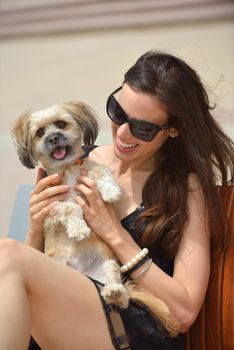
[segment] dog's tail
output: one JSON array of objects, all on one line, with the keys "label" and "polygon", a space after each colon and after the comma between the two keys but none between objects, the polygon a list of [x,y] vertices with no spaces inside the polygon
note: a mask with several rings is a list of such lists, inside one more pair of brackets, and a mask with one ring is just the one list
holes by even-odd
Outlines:
[{"label": "dog's tail", "polygon": [[179,323],[175,318],[165,303],[158,298],[155,297],[152,293],[145,290],[140,287],[135,285],[132,283],[128,282],[125,286],[127,288],[129,295],[130,298],[139,302],[142,303],[148,307],[156,318],[159,319],[164,326],[168,331],[171,336],[174,337],[179,334]]}]

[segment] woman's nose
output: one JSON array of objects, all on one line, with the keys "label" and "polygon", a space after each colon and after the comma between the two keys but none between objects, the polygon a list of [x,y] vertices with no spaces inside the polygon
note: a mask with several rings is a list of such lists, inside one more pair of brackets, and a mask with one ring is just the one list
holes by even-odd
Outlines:
[{"label": "woman's nose", "polygon": [[119,126],[117,131],[117,135],[122,137],[131,136],[132,136],[131,132],[129,128],[129,124],[127,122]]}]

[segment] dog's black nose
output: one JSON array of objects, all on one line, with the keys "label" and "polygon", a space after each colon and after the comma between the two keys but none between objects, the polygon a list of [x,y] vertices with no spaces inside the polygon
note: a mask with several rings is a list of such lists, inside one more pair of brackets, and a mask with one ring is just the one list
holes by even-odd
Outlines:
[{"label": "dog's black nose", "polygon": [[46,138],[46,142],[50,143],[51,145],[55,145],[59,143],[63,137],[64,136],[60,134],[62,133],[56,132],[58,133],[54,133],[50,135]]}]

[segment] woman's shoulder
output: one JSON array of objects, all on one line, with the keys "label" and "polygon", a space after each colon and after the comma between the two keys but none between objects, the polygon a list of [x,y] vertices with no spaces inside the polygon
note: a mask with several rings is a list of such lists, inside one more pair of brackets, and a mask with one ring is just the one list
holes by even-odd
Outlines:
[{"label": "woman's shoulder", "polygon": [[201,182],[198,176],[194,173],[190,173],[188,176],[188,185],[187,190],[188,198],[187,196],[188,203],[191,201],[193,201],[200,205],[203,209],[205,203],[205,199],[204,190],[202,186]]},{"label": "woman's shoulder", "polygon": [[89,160],[93,161],[100,164],[108,165],[111,161],[113,159],[112,146],[113,145],[103,145],[105,146],[100,146],[96,147],[90,152],[89,156]]},{"label": "woman's shoulder", "polygon": [[197,174],[193,172],[192,172],[188,174],[188,191],[192,191],[190,192],[197,191],[202,191],[202,185],[200,180]]}]

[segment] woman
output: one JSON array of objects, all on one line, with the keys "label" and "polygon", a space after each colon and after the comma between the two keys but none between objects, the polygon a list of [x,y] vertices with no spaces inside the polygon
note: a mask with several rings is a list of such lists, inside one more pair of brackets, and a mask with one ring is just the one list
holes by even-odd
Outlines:
[{"label": "woman", "polygon": [[[221,243],[221,239],[213,235],[216,219],[220,209],[215,183],[218,178],[224,184],[228,184],[228,173],[233,183],[233,144],[218,127],[211,115],[207,95],[196,72],[181,60],[171,55],[152,51],[143,55],[126,73],[122,87],[108,97],[107,112],[112,121],[113,144],[89,150],[90,159],[108,166],[123,191],[122,199],[114,206],[103,202],[93,181],[86,176],[85,172],[79,177],[76,190],[83,194],[83,199],[77,195],[77,202],[82,206],[86,220],[95,233],[110,245],[123,266],[136,256],[143,247],[148,247],[150,256],[154,261],[150,264],[148,260],[130,275],[138,284],[165,302],[180,325],[180,334],[185,333],[193,323],[203,302],[207,287],[210,269],[210,242]],[[31,217],[26,246],[11,240],[1,240],[0,247],[1,262],[0,273],[1,286],[0,293],[0,348],[4,350],[26,349],[31,331],[42,349],[64,350],[91,349],[182,349],[182,336],[172,339],[144,306],[131,302],[129,308],[123,312],[115,310],[121,317],[118,330],[111,316],[113,309],[103,304],[98,292],[99,286],[85,276],[67,266],[62,265],[38,252],[43,250],[43,220],[53,205],[66,198],[67,188],[59,185],[59,177],[53,176],[43,177],[40,169],[36,185],[31,195],[30,211]],[[125,335],[117,332],[124,329]]]}]

